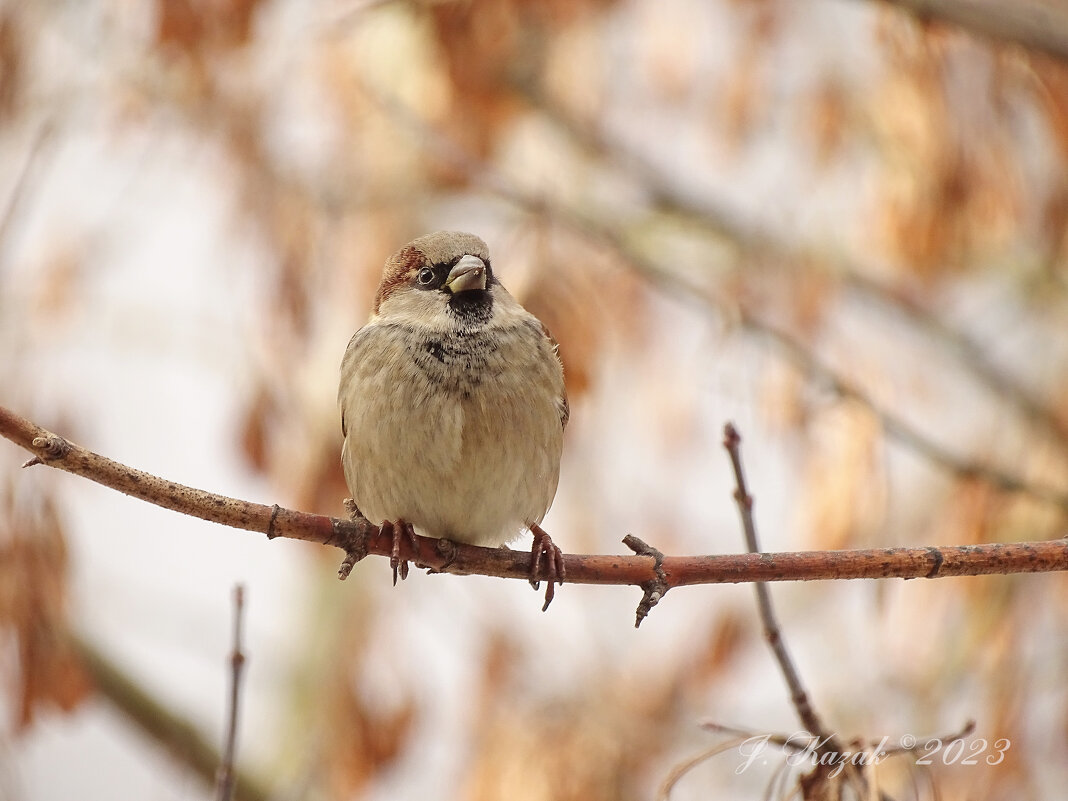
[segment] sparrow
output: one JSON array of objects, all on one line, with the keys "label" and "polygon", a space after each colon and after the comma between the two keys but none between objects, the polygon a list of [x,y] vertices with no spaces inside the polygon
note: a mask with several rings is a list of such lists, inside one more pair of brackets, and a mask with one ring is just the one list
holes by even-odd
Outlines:
[{"label": "sparrow", "polygon": [[536,588],[541,577],[548,581],[543,611],[552,600],[554,583],[564,580],[563,555],[540,525],[555,496],[569,408],[557,344],[542,323],[512,297],[493,272],[486,242],[469,233],[440,231],[414,240],[387,259],[368,322],[352,336],[342,360],[338,398],[343,438],[342,464],[354,512],[393,534],[392,558],[394,582],[407,575],[407,564],[399,558],[402,537],[415,545],[414,535],[482,546],[505,546],[528,528],[535,537],[531,551],[531,584]]}]

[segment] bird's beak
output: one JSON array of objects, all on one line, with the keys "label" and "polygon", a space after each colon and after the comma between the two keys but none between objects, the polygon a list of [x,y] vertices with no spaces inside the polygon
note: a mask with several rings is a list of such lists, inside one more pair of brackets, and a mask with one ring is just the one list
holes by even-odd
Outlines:
[{"label": "bird's beak", "polygon": [[476,289],[484,290],[486,286],[487,272],[485,264],[480,258],[470,255],[464,255],[450,271],[444,286],[454,295],[463,292]]}]

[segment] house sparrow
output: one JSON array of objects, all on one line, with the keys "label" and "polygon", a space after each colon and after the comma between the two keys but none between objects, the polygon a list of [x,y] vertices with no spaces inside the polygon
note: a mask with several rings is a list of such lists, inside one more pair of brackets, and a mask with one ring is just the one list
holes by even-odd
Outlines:
[{"label": "house sparrow", "polygon": [[539,526],[557,490],[563,435],[570,414],[557,345],[543,325],[509,294],[492,271],[487,245],[473,234],[439,231],[414,240],[387,259],[369,322],[351,338],[342,361],[339,396],[343,437],[342,464],[356,512],[394,534],[391,563],[396,584],[398,563],[404,578],[408,565],[399,559],[400,539],[420,535],[483,546],[501,546],[515,539],[525,527],[533,533],[531,584],[547,579],[545,608],[552,599],[554,581],[564,580],[562,553]]}]

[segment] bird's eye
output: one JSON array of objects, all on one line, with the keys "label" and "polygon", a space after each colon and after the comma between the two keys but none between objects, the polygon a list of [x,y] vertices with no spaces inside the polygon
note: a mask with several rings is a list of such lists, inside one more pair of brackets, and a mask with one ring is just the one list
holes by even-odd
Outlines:
[{"label": "bird's eye", "polygon": [[424,266],[417,275],[417,280],[419,284],[425,286],[431,284],[434,280],[434,271],[430,268]]}]

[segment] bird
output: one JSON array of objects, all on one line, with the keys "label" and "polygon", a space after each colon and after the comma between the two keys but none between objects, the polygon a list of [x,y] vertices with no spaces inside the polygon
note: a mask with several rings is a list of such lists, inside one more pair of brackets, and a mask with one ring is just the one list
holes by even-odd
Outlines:
[{"label": "bird", "polygon": [[570,413],[558,345],[544,325],[509,294],[494,272],[486,243],[475,234],[440,231],[417,238],[397,251],[386,261],[368,322],[353,334],[342,359],[338,396],[343,440],[341,459],[354,517],[363,517],[394,537],[391,558],[394,584],[407,575],[407,562],[399,558],[402,539],[416,545],[415,535],[488,547],[506,546],[528,529],[532,534],[530,581],[536,589],[541,578],[548,581],[543,611],[552,600],[554,583],[562,583],[565,570],[561,551],[540,525],[557,492],[564,433]]}]

